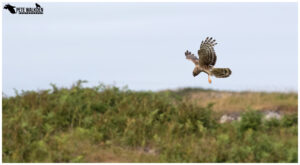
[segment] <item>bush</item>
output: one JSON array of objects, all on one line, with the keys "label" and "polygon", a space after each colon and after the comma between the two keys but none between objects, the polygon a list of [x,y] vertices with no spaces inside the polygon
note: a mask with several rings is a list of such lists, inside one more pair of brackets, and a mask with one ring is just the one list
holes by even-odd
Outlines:
[{"label": "bush", "polygon": [[271,129],[275,127],[279,127],[280,125],[280,120],[276,119],[277,118],[272,118],[272,119],[264,121],[264,125],[267,130]]},{"label": "bush", "polygon": [[[235,122],[223,124],[218,124],[212,103],[204,107],[182,99],[182,92],[178,98],[175,92],[134,92],[127,89],[122,89],[101,85],[91,88],[84,88],[81,84],[85,81],[80,81],[69,88],[59,88],[52,84],[53,90],[23,92],[14,97],[3,97],[2,101],[3,117],[3,143],[2,154],[3,162],[102,162],[106,161],[125,162],[229,162],[297,162],[297,127],[297,117],[291,115],[284,117],[282,121],[272,120],[262,123],[260,114],[255,111],[248,111],[243,114],[241,122]],[[268,129],[261,129],[262,125]]]},{"label": "bush", "polygon": [[239,129],[243,132],[249,129],[258,130],[260,128],[262,121],[262,114],[256,111],[252,110],[248,110],[248,111],[242,114],[242,118],[241,120]]},{"label": "bush", "polygon": [[282,120],[281,124],[283,125],[281,126],[288,127],[289,127],[295,124],[296,126],[298,123],[298,118],[297,114],[292,114],[294,115],[285,115]]}]

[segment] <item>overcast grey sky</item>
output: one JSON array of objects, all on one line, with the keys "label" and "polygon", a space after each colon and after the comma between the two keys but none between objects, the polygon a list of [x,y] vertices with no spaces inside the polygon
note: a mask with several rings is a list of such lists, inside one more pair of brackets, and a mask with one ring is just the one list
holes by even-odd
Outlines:
[{"label": "overcast grey sky", "polygon": [[[297,91],[297,3],[39,3],[44,9],[44,15],[12,15],[6,10],[2,9],[3,21],[3,67],[3,92],[8,95],[12,95],[15,89],[22,90],[50,89],[50,83],[54,83],[59,86],[70,87],[72,83],[80,79],[89,80],[88,86],[96,85],[100,82],[121,86],[128,85],[129,89],[138,90],[150,90],[173,89],[181,87],[198,87],[227,90],[232,90]],[[225,79],[212,78],[212,85],[207,82],[207,75],[203,73],[196,77],[192,76],[194,64],[185,59],[184,53],[187,49],[196,54],[201,42],[208,36],[214,37],[218,43],[215,48],[218,57],[215,67],[230,67],[233,75]],[[34,3],[10,3],[17,7],[34,7]]]}]

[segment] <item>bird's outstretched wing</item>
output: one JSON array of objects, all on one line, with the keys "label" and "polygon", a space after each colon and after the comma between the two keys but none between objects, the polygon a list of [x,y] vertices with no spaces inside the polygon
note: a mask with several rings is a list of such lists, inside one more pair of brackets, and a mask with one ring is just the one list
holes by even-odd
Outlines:
[{"label": "bird's outstretched wing", "polygon": [[199,59],[199,63],[201,67],[210,68],[210,67],[215,65],[217,57],[215,52],[214,50],[214,46],[218,43],[215,43],[216,39],[215,41],[212,37],[207,37],[204,42],[203,40],[200,46],[200,49],[198,51]]},{"label": "bird's outstretched wing", "polygon": [[199,59],[195,56],[193,55],[195,54],[190,54],[192,53],[187,50],[185,53],[186,59],[190,60],[196,65],[200,64],[199,63]]}]

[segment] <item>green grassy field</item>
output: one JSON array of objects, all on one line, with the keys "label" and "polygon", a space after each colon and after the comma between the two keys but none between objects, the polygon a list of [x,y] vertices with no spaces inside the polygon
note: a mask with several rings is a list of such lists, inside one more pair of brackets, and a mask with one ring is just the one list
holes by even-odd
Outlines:
[{"label": "green grassy field", "polygon": [[[102,85],[91,88],[82,88],[82,82],[80,80],[70,88],[59,88],[52,84],[52,90],[32,91],[25,91],[13,97],[3,97],[2,102],[2,138],[2,162],[298,162],[298,147],[297,102],[299,96],[295,93],[235,92],[194,89],[189,88],[173,91],[147,92],[139,92]],[[242,120],[223,124],[218,123],[220,115],[230,112],[238,112],[242,114]],[[263,120],[260,112],[267,109],[278,110],[284,114],[282,119]]]}]

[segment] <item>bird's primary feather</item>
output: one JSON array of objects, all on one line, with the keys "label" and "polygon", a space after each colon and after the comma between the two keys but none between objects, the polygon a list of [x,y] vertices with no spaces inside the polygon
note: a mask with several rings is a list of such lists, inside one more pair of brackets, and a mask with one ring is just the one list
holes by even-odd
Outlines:
[{"label": "bird's primary feather", "polygon": [[210,67],[215,65],[217,58],[216,54],[214,50],[214,46],[218,43],[215,43],[216,39],[215,41],[212,37],[207,37],[205,41],[202,41],[201,46],[200,44],[200,49],[198,51],[199,59],[199,63],[201,67],[209,68]]},{"label": "bird's primary feather", "polygon": [[193,56],[195,55],[190,53],[192,52],[186,51],[185,53],[186,59],[190,60],[196,65],[200,64],[199,63],[199,59],[195,56]]}]

